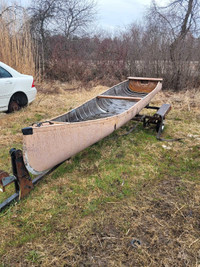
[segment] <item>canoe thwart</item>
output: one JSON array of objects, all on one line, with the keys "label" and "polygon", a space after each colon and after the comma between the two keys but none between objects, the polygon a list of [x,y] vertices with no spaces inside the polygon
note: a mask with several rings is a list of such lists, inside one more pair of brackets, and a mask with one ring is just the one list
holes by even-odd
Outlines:
[{"label": "canoe thwart", "polygon": [[160,82],[158,81],[162,82],[163,80],[163,78],[154,78],[140,77],[128,77],[129,80],[133,80],[146,81],[151,81]]},{"label": "canoe thwart", "polygon": [[137,97],[133,97],[119,96],[105,95],[98,95],[97,98],[113,99],[120,100],[125,100],[132,101],[136,102],[141,100],[143,98]]}]

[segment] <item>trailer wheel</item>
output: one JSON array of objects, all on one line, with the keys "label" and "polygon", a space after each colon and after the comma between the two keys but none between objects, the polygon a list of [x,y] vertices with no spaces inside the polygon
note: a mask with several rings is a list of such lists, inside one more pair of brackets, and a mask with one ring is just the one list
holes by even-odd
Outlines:
[{"label": "trailer wheel", "polygon": [[156,130],[158,133],[161,126],[161,132],[163,132],[165,126],[164,121],[163,119],[163,121],[159,121],[156,126]]}]

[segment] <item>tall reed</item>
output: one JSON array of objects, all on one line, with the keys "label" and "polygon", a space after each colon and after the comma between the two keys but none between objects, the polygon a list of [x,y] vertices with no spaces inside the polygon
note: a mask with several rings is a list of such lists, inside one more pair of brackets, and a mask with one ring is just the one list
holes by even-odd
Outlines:
[{"label": "tall reed", "polygon": [[38,70],[36,70],[36,65],[38,65],[38,54],[36,50],[36,46],[33,41],[31,37],[30,30],[27,17],[24,10],[20,9],[18,14],[15,7],[8,7],[0,3],[0,61],[4,62],[18,71],[22,73],[32,75],[36,78],[40,78],[40,74]]}]

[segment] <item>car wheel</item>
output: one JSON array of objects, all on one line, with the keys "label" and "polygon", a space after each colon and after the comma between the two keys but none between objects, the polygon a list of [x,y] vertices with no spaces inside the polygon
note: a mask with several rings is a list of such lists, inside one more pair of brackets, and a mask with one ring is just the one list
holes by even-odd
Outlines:
[{"label": "car wheel", "polygon": [[20,109],[20,106],[17,101],[11,99],[11,100],[8,107],[8,111],[9,113],[17,111]]}]

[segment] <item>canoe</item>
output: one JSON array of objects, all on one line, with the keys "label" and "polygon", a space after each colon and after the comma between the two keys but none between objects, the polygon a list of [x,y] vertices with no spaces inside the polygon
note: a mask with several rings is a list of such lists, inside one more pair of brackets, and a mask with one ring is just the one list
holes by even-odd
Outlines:
[{"label": "canoe", "polygon": [[152,99],[162,88],[162,79],[158,78],[129,77],[128,79],[112,87],[100,95],[97,96],[78,107],[66,113],[42,123],[34,124],[33,126],[22,129],[23,137],[23,156],[26,167],[32,174],[37,175],[46,171],[52,168],[58,164],[70,158],[79,152],[109,135],[137,115],[143,108],[149,104]]}]

